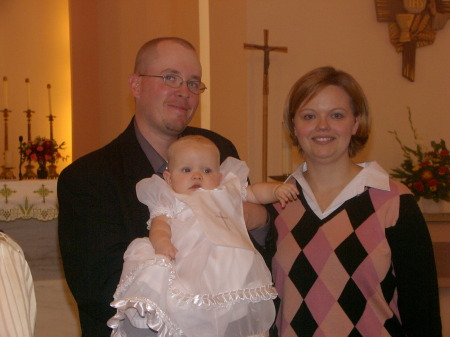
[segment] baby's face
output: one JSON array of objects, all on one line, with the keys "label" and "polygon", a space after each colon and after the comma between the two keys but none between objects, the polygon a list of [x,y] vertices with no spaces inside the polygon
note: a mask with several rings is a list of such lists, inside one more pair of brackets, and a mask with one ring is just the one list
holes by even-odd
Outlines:
[{"label": "baby's face", "polygon": [[221,180],[220,165],[220,160],[218,151],[211,146],[202,144],[193,144],[191,143],[187,146],[180,146],[174,151],[173,156],[169,165],[169,170],[164,172],[164,178],[171,186],[174,191],[181,194],[190,194],[200,188],[210,190],[219,186]]}]

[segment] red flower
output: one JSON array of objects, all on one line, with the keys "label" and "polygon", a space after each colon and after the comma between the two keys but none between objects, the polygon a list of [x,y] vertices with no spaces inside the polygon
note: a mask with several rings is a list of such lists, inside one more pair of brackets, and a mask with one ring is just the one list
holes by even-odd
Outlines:
[{"label": "red flower", "polygon": [[29,141],[25,143],[21,143],[20,149],[26,160],[31,161],[36,161],[43,164],[47,162],[54,163],[59,159],[64,159],[58,151],[63,148],[64,142],[58,145],[56,141],[48,139],[44,137],[36,137],[34,141]]},{"label": "red flower", "polygon": [[429,180],[433,178],[433,173],[429,170],[424,170],[421,175],[420,175],[422,179],[427,180]]},{"label": "red flower", "polygon": [[440,175],[444,175],[448,173],[449,171],[450,170],[446,167],[442,166],[438,168],[438,174]]},{"label": "red flower", "polygon": [[440,152],[440,156],[443,157],[448,157],[449,155],[449,151],[445,150],[441,150]]},{"label": "red flower", "polygon": [[429,162],[428,161],[424,161],[420,163],[419,166],[421,167],[425,167],[429,166]]},{"label": "red flower", "polygon": [[437,186],[438,182],[436,179],[432,179],[428,181],[427,182],[430,187]]},{"label": "red flower", "polygon": [[424,190],[424,186],[422,182],[418,181],[420,182],[415,182],[414,185],[413,184],[415,190],[419,191],[419,192]]}]

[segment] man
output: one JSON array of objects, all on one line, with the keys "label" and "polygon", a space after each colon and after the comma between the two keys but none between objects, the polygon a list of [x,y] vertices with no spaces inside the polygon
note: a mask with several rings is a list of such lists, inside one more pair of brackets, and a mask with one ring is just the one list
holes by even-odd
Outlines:
[{"label": "man", "polygon": [[[134,72],[129,78],[129,84],[135,100],[135,116],[125,131],[108,145],[77,160],[62,171],[58,183],[59,213],[59,240],[66,280],[78,305],[82,336],[109,336],[111,332],[105,322],[116,313],[109,305],[121,275],[124,251],[134,238],[148,236],[146,222],[149,218],[148,208],[137,200],[135,188],[137,182],[156,173],[161,174],[165,169],[168,146],[179,137],[188,134],[200,134],[209,138],[220,148],[222,162],[228,156],[238,157],[236,149],[230,141],[211,131],[187,126],[195,113],[199,102],[199,95],[207,88],[201,81],[201,66],[193,46],[187,41],[177,38],[159,38],[148,42],[142,46],[137,55]],[[262,206],[247,203],[245,207],[248,228],[266,222],[266,212]]]}]

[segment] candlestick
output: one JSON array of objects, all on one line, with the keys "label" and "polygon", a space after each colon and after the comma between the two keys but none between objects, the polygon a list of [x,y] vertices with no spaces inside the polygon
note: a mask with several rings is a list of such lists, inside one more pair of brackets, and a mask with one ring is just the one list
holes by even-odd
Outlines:
[{"label": "candlestick", "polygon": [[34,113],[34,111],[28,109],[23,112],[26,113],[27,119],[27,125],[28,141],[31,141],[31,121],[32,113]]},{"label": "candlestick", "polygon": [[5,168],[12,168],[13,166],[13,153],[10,151],[6,151],[4,152]]},{"label": "candlestick", "polygon": [[6,108],[1,112],[3,112],[4,122],[4,150],[7,151],[8,149],[8,138],[9,140],[8,133],[8,120],[9,112],[12,112]]},{"label": "candlestick", "polygon": [[4,99],[5,109],[8,109],[8,81],[6,76],[4,76],[3,79],[4,95]]},{"label": "candlestick", "polygon": [[30,81],[27,77],[25,80],[27,88],[27,110],[30,110],[30,99],[31,101],[30,95],[31,97],[30,92]]},{"label": "candlestick", "polygon": [[48,93],[49,107],[49,114],[51,117],[52,113],[51,97],[51,85],[49,84],[47,84]]},{"label": "candlestick", "polygon": [[19,136],[19,142],[20,148],[19,146],[20,151],[19,166],[19,180],[22,180],[23,177],[22,172],[22,165],[25,158],[24,157],[25,154],[23,150],[23,136]]},{"label": "candlestick", "polygon": [[46,117],[49,119],[50,127],[50,139],[53,140],[53,124],[54,118],[57,116],[52,115],[51,99],[51,95],[50,90],[51,90],[51,86],[49,83],[47,86],[48,90],[49,106],[49,112],[50,112],[48,116]]}]

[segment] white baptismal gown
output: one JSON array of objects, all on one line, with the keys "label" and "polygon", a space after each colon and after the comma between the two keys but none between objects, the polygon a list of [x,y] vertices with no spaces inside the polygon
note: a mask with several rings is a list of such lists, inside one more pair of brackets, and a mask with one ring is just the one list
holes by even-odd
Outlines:
[{"label": "white baptismal gown", "polygon": [[262,257],[252,245],[244,223],[242,204],[247,184],[248,168],[245,163],[234,158],[229,158],[220,166],[223,177],[220,186],[213,190],[200,189],[189,195],[176,194],[165,181],[156,175],[139,182],[136,187],[138,199],[149,207],[151,219],[159,215],[164,215],[170,218],[172,241],[178,252],[174,261],[156,254],[148,238],[138,238],[131,243],[124,255],[124,265],[120,282],[111,305],[117,309],[117,313],[107,323],[113,329],[112,336],[119,337],[130,336],[124,327],[125,320],[129,320],[134,327],[158,331],[158,336],[225,337],[265,336],[275,318],[273,299],[277,296],[272,284],[271,275]]}]

